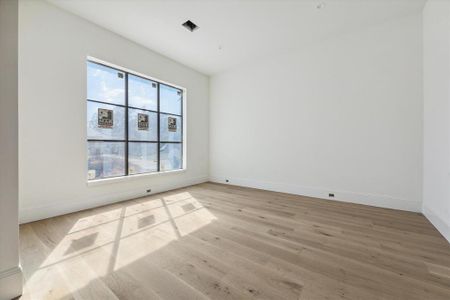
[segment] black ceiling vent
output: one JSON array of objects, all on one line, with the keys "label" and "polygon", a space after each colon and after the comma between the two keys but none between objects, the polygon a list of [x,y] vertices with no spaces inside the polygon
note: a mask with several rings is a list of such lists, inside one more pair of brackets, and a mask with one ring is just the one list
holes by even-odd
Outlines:
[{"label": "black ceiling vent", "polygon": [[191,21],[189,20],[184,23],[181,25],[190,31],[192,32],[198,29],[199,27]]}]

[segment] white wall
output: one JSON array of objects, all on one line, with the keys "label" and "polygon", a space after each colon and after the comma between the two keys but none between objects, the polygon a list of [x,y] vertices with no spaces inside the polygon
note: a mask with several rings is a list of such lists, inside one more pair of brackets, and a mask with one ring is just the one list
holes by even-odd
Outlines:
[{"label": "white wall", "polygon": [[250,62],[243,66],[211,77],[210,93],[210,176],[213,181],[223,182],[227,179],[233,184],[327,198],[329,192],[335,193],[335,199],[392,208],[416,211],[421,211],[422,161],[422,32],[420,15],[413,15],[386,22],[369,28],[358,28],[355,32],[333,38],[303,49],[272,56],[262,61]]},{"label": "white wall", "polygon": [[[205,181],[208,177],[208,111],[208,77],[179,64],[43,1],[33,1],[25,0],[20,2],[19,41],[19,102],[20,110],[19,121],[20,221],[25,222],[142,195],[149,188],[156,192]],[[187,92],[187,172],[154,176],[112,184],[88,187],[86,183],[86,68],[85,59],[89,55],[186,88]]]},{"label": "white wall", "polygon": [[10,0],[0,0],[0,146],[0,252],[0,300],[11,299],[21,294],[22,286],[22,277],[19,262],[18,248],[19,244],[18,217],[18,95],[18,1]]},{"label": "white wall", "polygon": [[423,200],[423,212],[450,242],[450,1],[443,1],[431,0],[425,5],[423,16],[424,52],[424,163]]}]

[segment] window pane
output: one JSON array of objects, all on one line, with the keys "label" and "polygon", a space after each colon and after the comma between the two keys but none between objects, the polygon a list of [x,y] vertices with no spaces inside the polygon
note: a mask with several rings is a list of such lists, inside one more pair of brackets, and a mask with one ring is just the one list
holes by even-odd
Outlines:
[{"label": "window pane", "polygon": [[129,174],[135,174],[153,172],[157,171],[157,143],[146,143],[130,142],[129,145]]},{"label": "window pane", "polygon": [[151,112],[134,109],[129,108],[129,122],[128,126],[129,130],[129,140],[152,141],[157,141],[157,129],[158,131],[157,122],[157,113],[153,113]]},{"label": "window pane", "polygon": [[182,91],[178,89],[164,85],[165,84],[160,84],[160,111],[175,114],[181,115],[182,113]]},{"label": "window pane", "polygon": [[104,104],[88,101],[87,104],[87,135],[88,139],[104,139],[125,140],[125,108],[117,106]]},{"label": "window pane", "polygon": [[166,171],[180,169],[182,168],[182,157],[181,153],[182,149],[182,144],[174,143],[161,143],[160,146],[160,161],[161,159],[160,166],[160,170],[162,171]]},{"label": "window pane", "polygon": [[125,143],[121,142],[88,142],[88,180],[103,178],[119,176],[125,175]]},{"label": "window pane", "polygon": [[130,106],[151,110],[157,110],[157,83],[140,77],[136,76],[130,74],[128,78],[128,101]]},{"label": "window pane", "polygon": [[160,114],[160,139],[162,142],[167,141],[174,141],[181,142],[181,129],[182,125],[181,122],[181,118],[177,116],[162,114]]},{"label": "window pane", "polygon": [[87,97],[88,99],[123,105],[125,104],[125,73],[105,66],[90,62],[87,62]]}]

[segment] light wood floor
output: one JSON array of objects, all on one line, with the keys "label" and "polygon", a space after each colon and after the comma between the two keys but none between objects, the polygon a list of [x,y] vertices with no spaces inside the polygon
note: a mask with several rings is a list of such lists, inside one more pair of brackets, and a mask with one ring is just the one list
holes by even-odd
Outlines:
[{"label": "light wood floor", "polygon": [[421,214],[412,213],[237,187],[206,183],[191,187],[23,225],[20,229],[21,259],[25,277],[25,291],[21,299],[270,299],[424,299],[429,300],[450,299],[450,246]]}]

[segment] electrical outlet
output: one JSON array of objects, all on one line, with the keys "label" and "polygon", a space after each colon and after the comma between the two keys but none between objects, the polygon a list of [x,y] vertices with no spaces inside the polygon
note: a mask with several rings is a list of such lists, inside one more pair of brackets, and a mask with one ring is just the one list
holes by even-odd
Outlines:
[{"label": "electrical outlet", "polygon": [[328,196],[330,197],[334,197],[335,196],[334,193],[329,193]]}]

